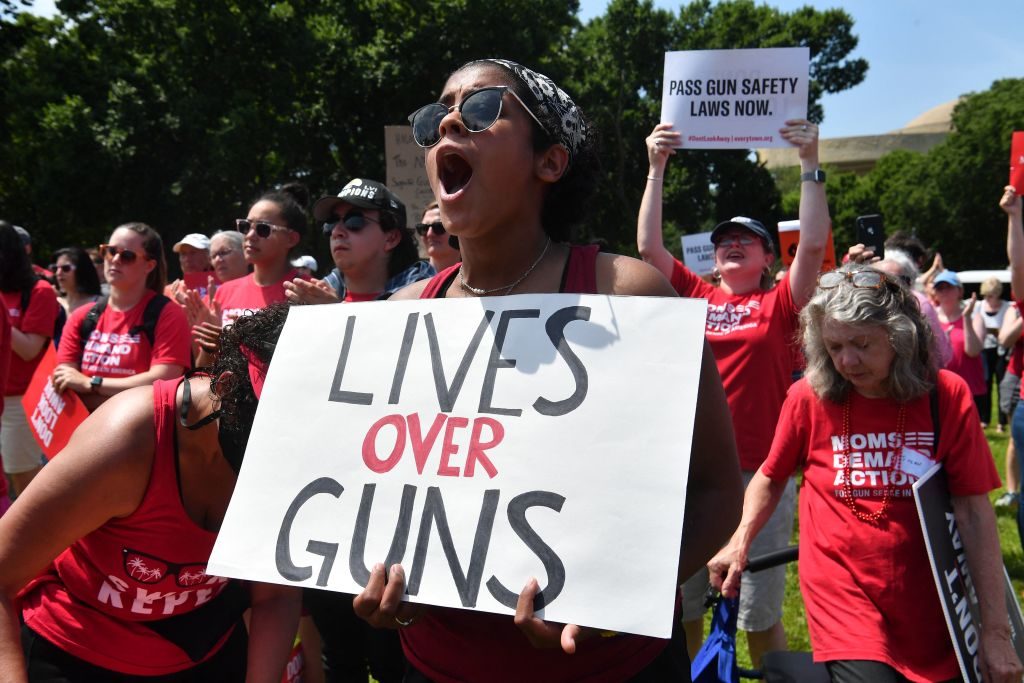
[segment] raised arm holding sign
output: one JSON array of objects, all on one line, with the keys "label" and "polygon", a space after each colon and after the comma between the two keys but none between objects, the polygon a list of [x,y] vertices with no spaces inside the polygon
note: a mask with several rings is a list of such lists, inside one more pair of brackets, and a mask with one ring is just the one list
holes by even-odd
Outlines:
[{"label": "raised arm holding sign", "polygon": [[[791,269],[776,287],[770,275],[776,256],[773,236],[759,220],[740,215],[718,224],[710,235],[714,250],[713,286],[703,281],[665,248],[662,231],[662,191],[668,158],[675,154],[686,131],[679,131],[669,122],[658,123],[646,141],[649,167],[638,219],[637,239],[640,255],[668,278],[678,294],[709,299],[706,330],[734,417],[741,467],[747,477],[754,476],[767,454],[786,392],[792,382],[798,310],[811,298],[828,243],[830,222],[824,187],[824,175],[818,166],[818,126],[802,118],[787,120],[778,133],[782,140],[797,147],[801,165],[800,238]],[[746,577],[744,589],[749,601],[771,605],[770,617],[755,621],[741,605],[740,624],[746,624],[752,659],[757,662],[761,652],[786,648],[781,622],[782,593],[769,587],[780,584],[781,568]],[[771,532],[759,536],[754,553],[769,552],[788,543],[794,507],[791,483],[785,498],[772,517]],[[695,652],[702,637],[702,612],[698,600],[684,601],[684,620],[691,652]],[[707,579],[700,574],[684,584],[683,595],[701,595]],[[754,383],[761,389],[755,393],[749,389]]]}]

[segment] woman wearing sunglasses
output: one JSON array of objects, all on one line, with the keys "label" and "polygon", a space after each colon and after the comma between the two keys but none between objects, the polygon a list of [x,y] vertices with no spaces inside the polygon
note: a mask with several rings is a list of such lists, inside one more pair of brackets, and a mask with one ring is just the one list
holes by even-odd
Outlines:
[{"label": "woman wearing sunglasses", "polygon": [[458,247],[458,238],[453,235],[446,234],[441,218],[440,210],[436,201],[428,205],[424,212],[420,223],[414,227],[423,245],[423,249],[436,272],[440,272],[452,266],[461,261],[461,254]]},{"label": "woman wearing sunglasses", "polygon": [[[793,377],[795,349],[793,345],[799,309],[810,299],[825,251],[830,223],[824,188],[825,177],[818,164],[818,127],[805,120],[791,120],[779,131],[782,138],[797,148],[801,169],[800,238],[793,264],[776,287],[770,272],[775,259],[773,237],[760,221],[741,216],[719,223],[710,234],[715,248],[714,284],[707,283],[688,269],[664,247],[662,231],[662,189],[667,163],[681,143],[683,135],[668,123],[658,124],[646,140],[649,168],[638,218],[638,247],[641,257],[668,277],[679,296],[704,298],[709,301],[706,330],[729,401],[745,485],[749,482],[768,452],[781,406]],[[747,633],[751,659],[757,667],[763,652],[787,649],[782,620],[786,568],[779,567],[744,576],[737,625]],[[755,555],[787,546],[792,531],[796,491],[793,481],[776,513],[754,546]],[[691,653],[695,653],[702,639],[703,604],[707,578],[703,570],[684,585],[684,618]]]},{"label": "woman wearing sunglasses", "polygon": [[[206,565],[230,499],[254,417],[266,371],[288,311],[280,306],[244,317],[226,331],[212,375],[164,381],[122,392],[79,426],[66,448],[43,471],[0,522],[0,679],[6,682],[45,681],[50,682],[167,681],[279,683],[296,631],[300,608],[300,591],[289,587],[232,581],[206,574]],[[251,605],[247,637],[241,615]]]},{"label": "woman wearing sunglasses", "polygon": [[[395,298],[471,298],[495,295],[566,292],[650,296],[674,296],[666,280],[652,268],[637,260],[565,243],[595,187],[596,157],[593,147],[594,134],[571,98],[547,77],[510,61],[489,59],[469,63],[450,75],[438,102],[419,109],[411,117],[414,139],[426,150],[426,169],[446,229],[459,238],[463,261],[423,283],[417,283],[397,293]],[[516,617],[403,604],[404,570],[398,565],[392,566],[386,582],[384,565],[376,564],[365,589],[355,600],[356,613],[377,627],[399,628],[403,647],[412,668],[406,681],[502,680],[537,680],[560,681],[685,680],[690,669],[682,640],[668,641],[623,634],[599,634],[591,629],[545,622],[534,615],[533,602],[540,588],[535,578],[521,591]],[[740,483],[727,407],[713,362],[702,365],[680,571],[687,577],[726,540],[738,517]]]},{"label": "woman wearing sunglasses", "polygon": [[218,287],[214,295],[212,307],[208,307],[197,294],[189,294],[185,302],[193,336],[200,350],[196,365],[204,366],[211,362],[222,327],[229,324],[247,311],[258,310],[275,303],[286,301],[283,284],[299,275],[291,264],[290,252],[299,243],[308,223],[306,209],[309,199],[307,188],[299,183],[289,183],[279,189],[266,192],[250,206],[246,218],[235,221],[237,231],[243,235],[243,251],[245,260],[254,269],[247,275],[224,282]]},{"label": "woman wearing sunglasses", "polygon": [[800,314],[806,375],[788,392],[769,456],[746,489],[742,521],[729,543],[708,565],[714,586],[734,597],[755,535],[776,506],[791,475],[802,469],[799,573],[815,660],[826,663],[833,681],[876,681],[880,683],[960,680],[959,668],[936,591],[911,487],[934,463],[941,463],[947,475],[954,513],[981,608],[981,673],[985,681],[1020,681],[1022,670],[1011,643],[1002,583],[1001,552],[988,492],[1001,485],[967,385],[957,374],[936,369],[934,339],[912,293],[897,278],[865,266],[852,265],[820,275],[818,291]]},{"label": "woman wearing sunglasses", "polygon": [[100,282],[90,256],[82,247],[66,247],[55,252],[55,264],[54,271],[58,287],[62,293],[58,299],[68,315],[86,304],[96,302],[101,295]]},{"label": "woman wearing sunglasses", "polygon": [[166,264],[160,234],[144,223],[127,223],[114,230],[107,243],[99,247],[104,259],[104,274],[111,288],[109,298],[76,309],[65,325],[57,356],[58,365],[53,376],[53,387],[60,393],[69,390],[77,392],[92,411],[110,397],[127,389],[150,384],[157,379],[168,379],[180,376],[191,363],[189,332],[185,315],[178,305],[166,305],[170,301],[162,294],[166,278]]}]

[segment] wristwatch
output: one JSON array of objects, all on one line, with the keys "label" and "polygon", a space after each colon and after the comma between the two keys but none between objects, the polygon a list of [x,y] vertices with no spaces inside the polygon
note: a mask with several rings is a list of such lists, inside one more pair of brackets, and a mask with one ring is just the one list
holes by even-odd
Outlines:
[{"label": "wristwatch", "polygon": [[97,392],[99,387],[103,384],[103,376],[92,376],[90,380],[90,388],[93,393]]},{"label": "wristwatch", "polygon": [[824,183],[826,180],[826,175],[824,171],[819,168],[802,174],[799,181],[804,182],[811,181],[817,183]]}]

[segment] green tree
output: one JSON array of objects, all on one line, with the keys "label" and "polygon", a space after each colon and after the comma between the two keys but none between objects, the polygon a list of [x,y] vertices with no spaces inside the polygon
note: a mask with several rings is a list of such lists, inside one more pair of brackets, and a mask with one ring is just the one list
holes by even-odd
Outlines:
[{"label": "green tree", "polygon": [[387,0],[357,3],[346,0],[225,0],[61,0],[61,16],[51,22],[24,14],[0,17],[0,99],[4,124],[0,131],[0,215],[30,227],[43,251],[71,243],[98,242],[119,222],[141,219],[159,228],[169,242],[191,231],[209,232],[228,225],[260,190],[295,178],[304,181],[315,195],[335,191],[352,176],[384,177],[383,125],[403,123],[411,110],[435,98],[447,74],[464,61],[496,54],[543,66],[551,63],[576,25],[577,1],[507,0],[489,3]]},{"label": "green tree", "polygon": [[943,253],[947,266],[956,270],[1001,267],[1005,265],[1005,216],[998,207],[998,199],[1007,181],[1011,135],[1014,130],[1024,130],[1024,79],[1006,79],[995,82],[986,92],[966,95],[952,113],[953,131],[946,140],[926,154],[898,151],[885,155],[870,172],[860,177],[850,174],[837,174],[829,180],[828,189],[834,224],[837,228],[837,247],[844,248],[854,240],[853,225],[856,215],[882,213],[888,234],[900,229],[916,232],[924,241]]},{"label": "green tree", "polygon": [[[567,55],[570,88],[603,135],[602,155],[604,170],[600,194],[586,232],[591,236],[600,236],[622,251],[635,252],[635,224],[647,167],[644,140],[659,117],[665,51],[674,50],[806,46],[811,50],[809,116],[816,121],[824,117],[819,101],[822,92],[838,92],[862,81],[868,65],[863,59],[846,59],[857,43],[851,17],[841,10],[818,11],[807,7],[788,13],[748,0],[736,0],[714,4],[701,0],[682,6],[678,13],[655,9],[649,0],[612,0],[605,14],[590,21],[573,37]],[[720,220],[739,214],[753,215],[769,225],[786,216],[772,176],[745,151],[684,150],[676,154],[668,165],[664,205],[666,243],[673,252],[679,252],[678,234],[707,230]]]}]

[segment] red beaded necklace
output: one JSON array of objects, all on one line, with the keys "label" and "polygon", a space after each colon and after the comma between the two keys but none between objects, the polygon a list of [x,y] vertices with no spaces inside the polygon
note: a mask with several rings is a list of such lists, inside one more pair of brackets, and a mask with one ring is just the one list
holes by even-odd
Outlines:
[{"label": "red beaded necklace", "polygon": [[902,452],[905,439],[906,403],[900,403],[897,418],[896,431],[899,435],[899,442],[894,446],[895,454],[891,463],[889,472],[888,483],[884,491],[880,507],[873,512],[868,513],[859,509],[856,501],[853,496],[853,487],[851,481],[852,470],[850,457],[851,445],[850,415],[852,398],[852,391],[846,398],[843,408],[843,435],[844,475],[843,486],[845,495],[844,501],[858,519],[867,523],[877,526],[886,514],[890,500],[895,492],[894,475],[899,469],[902,458]]}]

